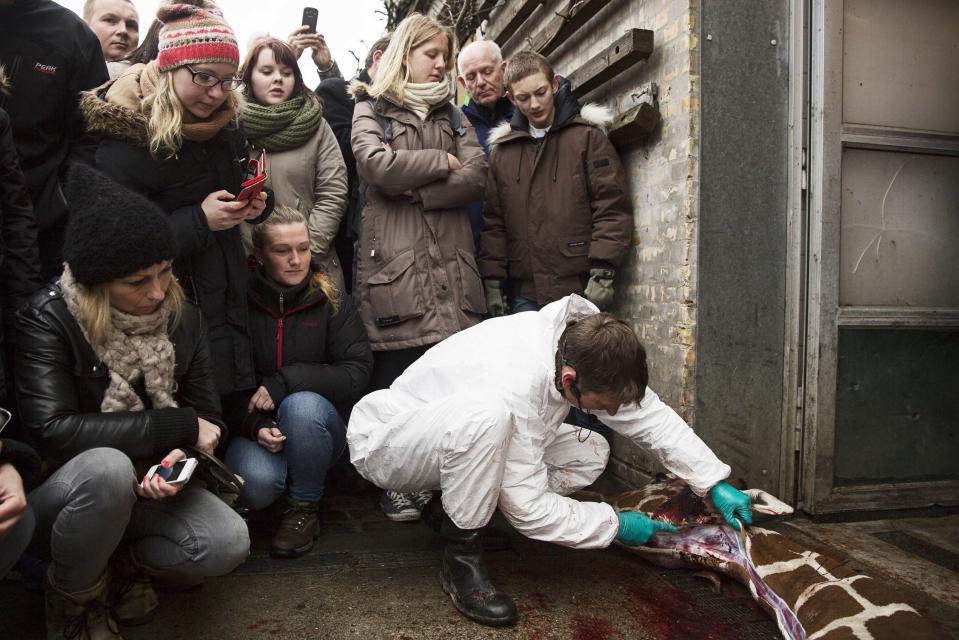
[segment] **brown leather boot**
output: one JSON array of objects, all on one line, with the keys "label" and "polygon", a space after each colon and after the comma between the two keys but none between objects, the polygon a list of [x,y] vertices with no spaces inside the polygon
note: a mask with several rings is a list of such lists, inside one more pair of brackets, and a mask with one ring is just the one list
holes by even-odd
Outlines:
[{"label": "brown leather boot", "polygon": [[49,569],[44,580],[46,627],[48,640],[122,640],[116,622],[112,619],[106,599],[107,585],[107,577],[105,573],[93,586],[78,592],[68,593],[56,586],[51,579]]},{"label": "brown leather boot", "polygon": [[275,557],[288,558],[296,558],[310,551],[319,532],[318,502],[310,502],[298,501],[287,496],[286,505],[279,527],[271,542],[270,554]]}]

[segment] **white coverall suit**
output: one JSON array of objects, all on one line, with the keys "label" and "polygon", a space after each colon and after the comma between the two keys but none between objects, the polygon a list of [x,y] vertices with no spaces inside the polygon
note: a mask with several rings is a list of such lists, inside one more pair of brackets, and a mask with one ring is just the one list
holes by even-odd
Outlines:
[{"label": "white coverall suit", "polygon": [[[618,531],[618,518],[609,504],[577,501],[565,496],[592,483],[606,466],[610,450],[603,436],[592,434],[583,442],[577,440],[579,429],[563,423],[571,405],[555,387],[555,356],[558,340],[568,323],[599,312],[591,303],[574,294],[545,306],[543,310],[490,319],[456,334],[431,348],[388,388],[366,395],[353,409],[347,434],[352,463],[363,477],[382,488],[403,492],[441,489],[444,510],[460,529],[475,529],[486,525],[497,507],[517,530],[531,538],[577,548],[601,548],[610,545]],[[648,388],[642,402],[623,405],[614,417],[599,409],[594,412],[601,422],[650,451],[670,471],[687,482],[694,492],[702,496],[716,483],[728,477],[730,471],[672,409]]]}]

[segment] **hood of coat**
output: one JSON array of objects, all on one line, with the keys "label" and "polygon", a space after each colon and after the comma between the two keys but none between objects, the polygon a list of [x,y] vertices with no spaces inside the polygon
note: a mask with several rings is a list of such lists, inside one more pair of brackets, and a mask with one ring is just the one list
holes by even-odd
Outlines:
[{"label": "hood of coat", "polygon": [[[553,133],[562,129],[575,124],[598,127],[605,131],[613,120],[613,114],[609,108],[592,102],[580,107],[578,100],[571,94],[571,85],[568,79],[561,78],[559,90],[554,99],[556,109],[554,121],[548,132]],[[530,137],[528,121],[519,109],[514,109],[512,119],[507,122],[502,122],[491,130],[489,136],[489,143],[491,147],[513,140]]]},{"label": "hood of coat", "polygon": [[318,269],[317,262],[312,262],[310,276],[299,284],[291,287],[284,287],[277,284],[266,275],[265,270],[261,267],[251,274],[248,286],[248,296],[253,303],[277,317],[283,316],[292,310],[326,302],[326,297],[320,290],[310,291],[309,284],[313,275]]},{"label": "hood of coat", "polygon": [[[596,126],[605,132],[613,121],[614,117],[612,110],[605,106],[593,103],[588,103],[582,106],[578,115],[570,121],[564,124],[564,128],[571,125]],[[512,122],[502,122],[491,130],[489,136],[490,147],[514,140],[529,138],[530,136],[528,129],[519,130],[515,129]],[[559,130],[551,127],[550,133]],[[515,114],[519,114],[518,109]]]},{"label": "hood of coat", "polygon": [[120,140],[139,147],[147,147],[149,143],[148,117],[141,111],[132,109],[129,104],[122,104],[113,100],[108,100],[107,95],[125,75],[89,91],[81,92],[79,107],[84,119],[87,131],[97,136]]}]

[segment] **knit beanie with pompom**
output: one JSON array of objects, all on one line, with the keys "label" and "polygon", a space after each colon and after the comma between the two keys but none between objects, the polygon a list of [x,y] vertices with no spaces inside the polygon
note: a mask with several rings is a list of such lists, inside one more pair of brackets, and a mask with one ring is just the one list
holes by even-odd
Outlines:
[{"label": "knit beanie with pompom", "polygon": [[209,63],[228,63],[239,67],[239,48],[232,28],[227,24],[219,7],[209,0],[195,0],[191,2],[171,2],[164,0],[157,9],[157,17],[163,24],[159,34],[159,51],[157,62],[160,72],[170,71],[185,65]]}]

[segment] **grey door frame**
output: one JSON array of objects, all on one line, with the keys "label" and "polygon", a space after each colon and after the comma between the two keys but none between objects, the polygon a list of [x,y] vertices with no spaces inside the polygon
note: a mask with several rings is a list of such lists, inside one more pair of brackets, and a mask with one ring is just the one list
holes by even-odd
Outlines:
[{"label": "grey door frame", "polygon": [[917,482],[839,486],[834,485],[834,457],[838,334],[840,327],[959,327],[959,309],[874,307],[839,307],[840,216],[842,152],[845,147],[919,152],[929,154],[959,155],[959,137],[858,126],[844,126],[842,120],[843,0],[811,0],[809,22],[810,98],[809,173],[808,192],[809,216],[806,266],[807,270],[804,374],[801,394],[802,418],[801,496],[804,510],[817,514],[843,511],[906,508],[940,504],[959,504],[959,481]]}]

